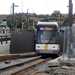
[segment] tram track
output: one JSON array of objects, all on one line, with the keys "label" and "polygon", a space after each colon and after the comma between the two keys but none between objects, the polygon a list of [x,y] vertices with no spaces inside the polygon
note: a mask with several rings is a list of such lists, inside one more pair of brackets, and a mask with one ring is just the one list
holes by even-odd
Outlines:
[{"label": "tram track", "polygon": [[51,58],[41,59],[41,57],[39,56],[35,58],[24,62],[13,64],[15,65],[11,65],[7,67],[0,69],[0,75],[21,75],[26,72],[33,69],[37,66],[45,63],[50,60],[51,60]]},{"label": "tram track", "polygon": [[1,55],[0,58],[0,62],[3,61],[9,60],[13,60],[22,58],[33,57],[38,55],[33,52],[31,53],[27,53],[23,54],[25,53],[21,54],[11,54]]}]

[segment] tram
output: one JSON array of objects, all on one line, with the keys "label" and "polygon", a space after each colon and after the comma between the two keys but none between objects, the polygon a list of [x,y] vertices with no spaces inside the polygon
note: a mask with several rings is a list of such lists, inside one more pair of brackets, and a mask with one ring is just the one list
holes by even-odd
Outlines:
[{"label": "tram", "polygon": [[36,45],[35,49],[36,53],[41,55],[44,56],[42,55],[53,54],[57,54],[57,56],[60,52],[60,32],[58,27],[58,23],[56,22],[38,22],[37,25],[37,33],[36,37],[37,41],[36,39]]}]

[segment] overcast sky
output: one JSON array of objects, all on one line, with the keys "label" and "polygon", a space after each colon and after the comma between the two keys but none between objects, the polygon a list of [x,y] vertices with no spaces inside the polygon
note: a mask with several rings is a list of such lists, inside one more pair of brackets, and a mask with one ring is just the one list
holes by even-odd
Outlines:
[{"label": "overcast sky", "polygon": [[[15,7],[15,13],[18,12],[16,13],[22,12],[26,13],[27,11],[28,8],[28,12],[33,13],[33,11],[37,14],[50,14],[54,12],[54,10],[58,10],[62,13],[66,13],[64,14],[68,13],[68,7],[67,7],[69,4],[69,0],[0,0],[0,14],[10,14],[11,13],[11,9],[12,3],[16,3],[14,4],[19,6],[20,7]],[[75,0],[72,0],[73,6],[73,14],[75,11]]]}]

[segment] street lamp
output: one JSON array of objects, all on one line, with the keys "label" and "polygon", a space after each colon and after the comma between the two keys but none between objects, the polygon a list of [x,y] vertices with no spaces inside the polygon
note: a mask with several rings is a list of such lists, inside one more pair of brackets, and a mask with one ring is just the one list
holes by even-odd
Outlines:
[{"label": "street lamp", "polygon": [[32,8],[28,8],[27,11],[27,26],[28,24],[27,29],[29,27],[28,20],[28,10],[31,9],[33,10],[33,30],[34,28],[34,10]]},{"label": "street lamp", "polygon": [[14,7],[19,7],[17,4],[16,6],[13,2],[12,8],[13,6],[13,14],[12,18],[13,30],[14,28]]}]

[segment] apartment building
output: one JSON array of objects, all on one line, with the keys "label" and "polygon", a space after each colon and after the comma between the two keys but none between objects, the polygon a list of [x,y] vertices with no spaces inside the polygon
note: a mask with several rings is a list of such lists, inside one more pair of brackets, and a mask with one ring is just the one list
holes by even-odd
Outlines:
[{"label": "apartment building", "polygon": [[10,30],[8,26],[7,25],[7,21],[6,20],[8,15],[6,14],[0,14],[0,34],[4,34],[9,32]]},{"label": "apartment building", "polygon": [[54,22],[54,21],[58,22],[59,26],[62,26],[64,22],[68,16],[67,14],[63,14],[59,12],[61,11],[55,11],[51,14],[50,21]]},{"label": "apartment building", "polygon": [[6,19],[8,15],[6,14],[0,14],[0,26],[2,26],[3,24],[3,26],[7,24]]}]

